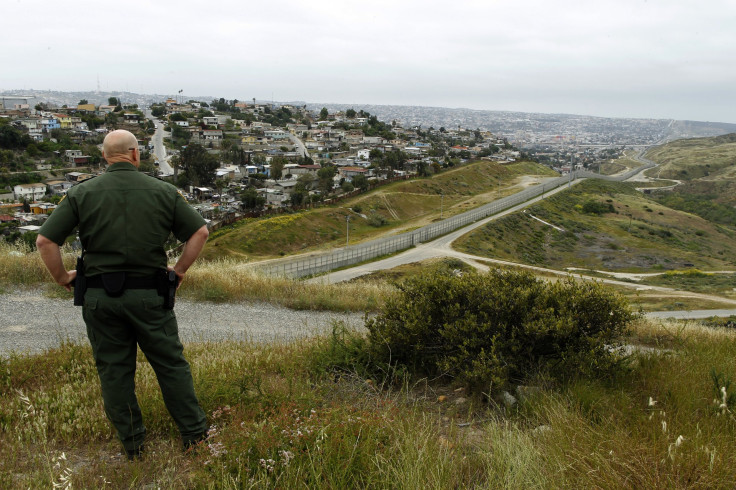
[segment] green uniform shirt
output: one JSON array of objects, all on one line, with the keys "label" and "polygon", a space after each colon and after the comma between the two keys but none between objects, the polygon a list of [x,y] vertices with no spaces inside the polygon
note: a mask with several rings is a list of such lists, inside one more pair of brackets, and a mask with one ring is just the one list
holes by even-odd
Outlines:
[{"label": "green uniform shirt", "polygon": [[78,224],[80,240],[85,251],[85,275],[92,276],[108,272],[128,271],[134,275],[151,275],[157,270],[166,269],[167,261],[164,245],[171,231],[178,240],[185,242],[206,222],[186,201],[174,186],[139,172],[135,166],[126,162],[118,162],[109,166],[105,174],[81,183],[68,190],[67,194],[40,229],[39,234],[61,245]]}]

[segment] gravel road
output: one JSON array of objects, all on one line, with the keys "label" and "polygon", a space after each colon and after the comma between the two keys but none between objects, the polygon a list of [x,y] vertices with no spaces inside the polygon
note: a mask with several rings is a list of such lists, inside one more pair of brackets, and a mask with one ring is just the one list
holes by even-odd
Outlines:
[{"label": "gravel road", "polygon": [[[293,339],[330,331],[335,320],[345,321],[348,325],[358,328],[364,325],[363,314],[354,313],[346,314],[330,312],[298,311],[263,303],[225,303],[219,304],[177,300],[176,311],[182,341],[187,342],[247,339],[258,342]],[[16,291],[9,294],[0,294],[0,357],[7,356],[11,351],[37,353],[60,344],[64,340],[87,342],[85,327],[80,307],[74,307],[71,300],[46,298],[40,292],[26,291]]]},{"label": "gravel road", "polygon": [[[335,321],[343,321],[353,328],[361,328],[364,323],[364,315],[360,313],[342,313],[311,311],[297,311],[264,303],[212,303],[177,300],[176,311],[181,337],[184,342],[235,340],[248,340],[259,342],[292,340],[330,331]],[[46,298],[40,292],[26,291],[16,291],[9,294],[0,294],[0,357],[7,356],[11,351],[37,353],[58,345],[64,340],[87,342],[85,328],[80,308],[73,306],[71,300]],[[736,310],[700,310],[686,311],[650,312],[646,316],[650,318],[672,318],[687,319],[736,315]]]}]

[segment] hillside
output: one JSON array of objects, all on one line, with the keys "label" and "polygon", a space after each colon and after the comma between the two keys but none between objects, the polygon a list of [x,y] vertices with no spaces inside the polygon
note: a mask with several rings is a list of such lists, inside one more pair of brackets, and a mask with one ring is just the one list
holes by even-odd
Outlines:
[{"label": "hillside", "polygon": [[[647,153],[648,157],[661,165],[661,176],[675,176],[681,183],[671,191],[654,194],[658,202],[672,208],[695,214],[716,223],[736,226],[736,133],[712,138],[702,138],[676,141],[651,150]],[[655,169],[649,173],[660,171]]]},{"label": "hillside", "polygon": [[645,157],[659,164],[660,166],[647,172],[648,176],[689,181],[705,178],[709,180],[717,180],[722,176],[733,179],[733,168],[736,164],[736,133],[716,137],[685,139],[674,141],[647,151]]},{"label": "hillside", "polygon": [[428,178],[397,182],[360,195],[336,205],[267,218],[247,219],[213,233],[202,257],[207,260],[230,257],[248,260],[277,257],[321,248],[344,246],[346,238],[346,217],[350,215],[350,244],[413,227],[418,227],[440,218],[440,213],[445,218],[486,203],[505,195],[517,192],[526,186],[538,182],[538,178],[550,177],[556,174],[543,166],[528,161],[505,165],[488,161],[479,161]]},{"label": "hillside", "polygon": [[[631,184],[605,182],[590,179],[528,208],[527,212],[513,214],[492,222],[456,241],[453,247],[468,253],[561,269],[572,267],[618,271],[672,270],[693,267],[710,270],[733,269],[736,265],[736,233],[733,228],[721,225],[692,214],[670,208],[635,190]],[[547,225],[530,216],[534,216],[548,223]]]}]

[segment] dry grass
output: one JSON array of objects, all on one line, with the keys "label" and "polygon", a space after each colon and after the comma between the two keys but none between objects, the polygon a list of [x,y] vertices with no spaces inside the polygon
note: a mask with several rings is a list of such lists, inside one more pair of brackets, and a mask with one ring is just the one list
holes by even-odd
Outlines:
[{"label": "dry grass", "polygon": [[196,264],[187,275],[186,284],[182,288],[183,295],[196,300],[226,301],[258,300],[282,305],[290,308],[338,311],[373,311],[380,307],[395,288],[378,281],[339,285],[315,284],[291,279],[265,276],[231,258],[216,261]]},{"label": "dry grass", "polygon": [[[179,292],[181,296],[193,299],[219,302],[234,301],[264,301],[296,309],[306,309],[336,311],[373,311],[379,308],[393,291],[393,287],[381,281],[364,281],[360,283],[332,285],[312,284],[296,280],[264,276],[234,259],[225,259],[217,261],[196,263],[187,274],[186,280]],[[48,295],[70,297],[69,293],[53,284],[38,254],[28,249],[0,242],[0,287],[7,289],[44,285]],[[76,254],[69,247],[63,247],[63,257],[68,268],[73,268]]]},{"label": "dry grass", "polygon": [[[42,262],[38,253],[36,253],[22,244],[9,244],[3,240],[0,240],[0,287],[7,287],[12,285],[29,286],[50,281],[51,277]],[[64,248],[64,254],[65,262],[69,268],[73,268],[74,259],[70,249]]]},{"label": "dry grass", "polygon": [[[736,372],[736,332],[723,329],[706,329],[694,323],[641,322],[634,327],[631,342],[651,347],[633,355],[628,369],[609,379],[577,379],[563,384],[539,382],[540,390],[522,399],[515,407],[498,407],[429,381],[385,385],[344,371],[340,376],[325,368],[336,353],[330,337],[267,345],[238,342],[190,344],[187,349],[200,399],[214,430],[206,444],[195,454],[182,455],[176,430],[163,405],[152,369],[141,356],[136,385],[149,432],[148,451],[142,462],[128,463],[122,456],[102,410],[97,378],[89,347],[67,344],[37,356],[14,356],[0,360],[0,488],[33,488],[72,485],[78,488],[136,488],[147,486],[166,488],[380,488],[730,488],[736,478],[736,423],[733,399],[719,400],[720,385],[732,396],[734,389],[727,378]],[[432,393],[449,393],[439,400]]]}]

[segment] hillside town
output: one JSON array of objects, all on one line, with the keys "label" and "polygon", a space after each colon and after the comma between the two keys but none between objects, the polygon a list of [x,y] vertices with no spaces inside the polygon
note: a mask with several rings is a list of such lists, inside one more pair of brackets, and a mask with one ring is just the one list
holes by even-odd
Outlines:
[{"label": "hillside town", "polygon": [[68,189],[104,171],[100,145],[107,131],[124,128],[137,135],[141,157],[140,170],[174,183],[208,221],[218,222],[332,202],[391,181],[416,176],[427,176],[474,159],[487,159],[509,164],[523,156],[507,141],[483,130],[406,127],[396,121],[385,122],[364,111],[310,111],[304,106],[266,104],[218,98],[211,101],[179,100],[174,97],[143,107],[110,96],[107,104],[93,105],[83,98],[78,104],[59,107],[43,102],[32,105],[27,97],[2,97],[0,109],[0,224],[4,236],[11,241],[21,239],[31,244],[34,234]]}]

